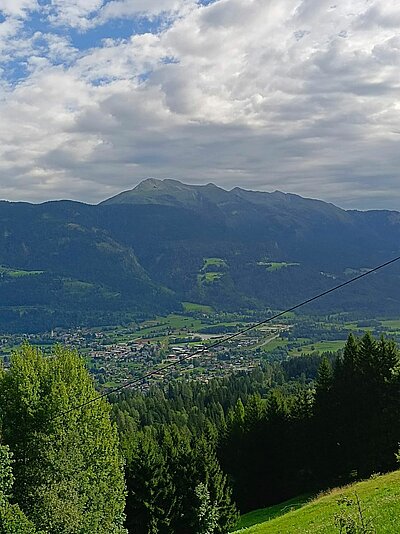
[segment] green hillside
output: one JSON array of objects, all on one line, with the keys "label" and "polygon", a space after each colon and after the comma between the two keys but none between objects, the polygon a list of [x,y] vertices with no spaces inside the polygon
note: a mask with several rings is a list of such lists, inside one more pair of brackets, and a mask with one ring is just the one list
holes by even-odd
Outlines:
[{"label": "green hillside", "polygon": [[[245,534],[293,534],[297,533],[306,534],[331,534],[340,531],[339,526],[335,524],[335,516],[341,515],[348,522],[352,520],[360,521],[360,516],[357,510],[356,496],[360,499],[363,520],[371,530],[357,530],[353,532],[376,532],[380,534],[394,534],[400,532],[400,470],[385,475],[377,477],[342,488],[338,488],[321,497],[315,499],[298,509],[284,513],[289,507],[283,508],[283,515],[257,525],[236,531]],[[243,517],[248,521],[252,521],[250,516],[269,517],[268,511],[278,507],[273,507],[269,509],[259,510]],[[344,497],[352,500],[354,504],[349,504],[348,500],[342,504],[338,502]],[[274,517],[275,513],[269,515]]]}]

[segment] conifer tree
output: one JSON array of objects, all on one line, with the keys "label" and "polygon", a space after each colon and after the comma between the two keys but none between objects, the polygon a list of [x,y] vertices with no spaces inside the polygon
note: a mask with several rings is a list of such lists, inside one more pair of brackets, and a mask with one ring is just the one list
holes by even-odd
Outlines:
[{"label": "conifer tree", "polygon": [[315,386],[315,397],[313,410],[317,418],[317,424],[319,424],[319,433],[324,434],[327,429],[326,426],[331,424],[331,414],[333,398],[332,394],[333,382],[333,371],[332,366],[327,357],[323,357],[319,366]]},{"label": "conifer tree", "polygon": [[237,519],[237,514],[236,507],[232,500],[232,490],[226,474],[222,470],[212,443],[204,436],[197,440],[194,447],[194,463],[196,466],[196,477],[199,484],[204,484],[209,492],[211,505],[215,508],[217,521],[215,533],[219,534],[223,534],[229,531],[234,525]]},{"label": "conifer tree", "polygon": [[130,442],[130,449],[127,453],[127,468],[126,473],[128,490],[126,511],[127,517],[126,525],[129,533],[140,534],[172,533],[170,526],[172,513],[175,506],[175,492],[166,459],[156,439],[155,432],[150,428],[146,428]]},{"label": "conifer tree", "polygon": [[357,339],[351,334],[348,339],[341,359],[335,369],[330,402],[331,409],[324,412],[334,431],[331,442],[331,455],[336,448],[336,459],[332,463],[335,472],[347,478],[352,471],[359,476],[367,476],[375,471],[383,471],[393,467],[394,461],[393,451],[399,436],[399,424],[396,415],[399,405],[398,386],[396,379],[396,369],[399,359],[398,353],[392,342],[382,339],[377,342],[368,331],[361,339]]},{"label": "conifer tree", "polygon": [[197,534],[214,534],[218,526],[218,511],[215,504],[211,502],[210,494],[207,487],[204,483],[199,483],[195,489],[195,494],[198,500],[196,508],[197,508],[197,524],[194,525],[194,531]]},{"label": "conifer tree", "polygon": [[246,403],[245,411],[244,420],[245,427],[247,431],[254,429],[256,429],[265,416],[265,405],[262,401],[260,394],[254,394],[249,397]]}]

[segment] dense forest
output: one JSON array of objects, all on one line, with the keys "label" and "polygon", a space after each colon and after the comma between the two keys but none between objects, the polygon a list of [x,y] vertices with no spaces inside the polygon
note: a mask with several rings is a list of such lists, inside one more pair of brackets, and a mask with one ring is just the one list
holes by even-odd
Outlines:
[{"label": "dense forest", "polygon": [[103,399],[85,404],[97,395],[80,356],[59,346],[51,356],[45,356],[37,349],[25,344],[12,357],[11,368],[0,375],[1,438],[0,459],[0,532],[25,534],[130,533],[200,534],[227,533],[236,524],[238,513],[275,503],[300,494],[309,493],[395,468],[400,438],[399,406],[400,396],[399,350],[392,341],[367,334],[361,338],[350,336],[343,352],[321,356],[301,356],[279,363],[266,364],[250,373],[212,380],[209,384],[174,380],[165,388],[155,387],[145,394],[129,390],[113,397],[110,404]]}]

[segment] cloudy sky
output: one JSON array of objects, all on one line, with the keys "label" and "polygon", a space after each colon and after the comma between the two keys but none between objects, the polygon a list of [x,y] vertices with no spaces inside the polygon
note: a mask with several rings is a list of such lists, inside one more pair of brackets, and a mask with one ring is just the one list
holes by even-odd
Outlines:
[{"label": "cloudy sky", "polygon": [[194,184],[213,182],[228,189],[235,186],[271,191],[275,189],[328,200],[347,208],[400,208],[400,5],[394,0],[0,0],[0,199],[39,201],[66,197],[94,203],[133,186],[146,177],[173,178]]}]

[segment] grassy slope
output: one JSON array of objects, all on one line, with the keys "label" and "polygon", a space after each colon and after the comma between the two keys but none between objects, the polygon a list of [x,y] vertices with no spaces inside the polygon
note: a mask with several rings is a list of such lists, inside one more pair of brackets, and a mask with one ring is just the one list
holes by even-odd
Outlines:
[{"label": "grassy slope", "polygon": [[372,521],[376,531],[380,534],[397,534],[400,530],[400,470],[392,473],[374,478],[345,487],[336,489],[328,494],[314,500],[301,508],[266,522],[238,531],[244,534],[329,534],[340,531],[334,524],[334,515],[340,511],[337,501],[342,494],[353,499],[356,492],[360,500],[365,518]]},{"label": "grassy slope", "polygon": [[310,495],[305,495],[303,496],[299,496],[270,507],[253,511],[242,515],[236,527],[235,531],[243,532],[243,529],[253,526],[266,521],[269,521],[290,511],[291,510],[296,509],[302,506],[310,499]]}]

